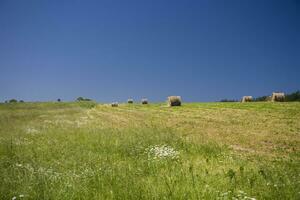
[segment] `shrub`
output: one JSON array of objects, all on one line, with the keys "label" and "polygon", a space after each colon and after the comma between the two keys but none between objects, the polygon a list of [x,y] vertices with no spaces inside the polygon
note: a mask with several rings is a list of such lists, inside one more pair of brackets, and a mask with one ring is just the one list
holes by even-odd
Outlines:
[{"label": "shrub", "polygon": [[238,102],[238,100],[232,99],[221,99],[220,102]]},{"label": "shrub", "polygon": [[300,91],[299,90],[295,92],[290,94],[287,94],[285,98],[285,101],[300,101]]},{"label": "shrub", "polygon": [[75,100],[80,101],[84,101],[84,98],[83,97],[79,97]]},{"label": "shrub", "polygon": [[267,96],[260,96],[262,97],[258,97],[253,100],[255,101],[267,101],[269,97]]},{"label": "shrub", "polygon": [[19,102],[15,99],[11,99],[10,98],[9,103],[16,103]]},{"label": "shrub", "polygon": [[80,97],[79,97],[75,100],[80,101],[93,101],[91,99]]}]

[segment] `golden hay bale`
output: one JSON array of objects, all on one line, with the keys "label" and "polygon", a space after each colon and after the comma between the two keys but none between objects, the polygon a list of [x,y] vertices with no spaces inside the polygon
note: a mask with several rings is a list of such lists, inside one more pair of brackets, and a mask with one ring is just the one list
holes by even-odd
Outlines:
[{"label": "golden hay bale", "polygon": [[251,96],[243,96],[242,100],[240,101],[244,103],[245,102],[249,102],[253,101],[253,97]]},{"label": "golden hay bale", "polygon": [[118,107],[118,102],[114,102],[110,104],[112,105],[110,106],[114,107]]},{"label": "golden hay bale", "polygon": [[143,98],[141,101],[142,104],[148,104],[148,99],[147,98]]},{"label": "golden hay bale", "polygon": [[131,98],[130,97],[127,101],[127,103],[132,104],[133,103],[133,99]]},{"label": "golden hay bale", "polygon": [[273,102],[278,101],[283,102],[285,99],[285,95],[286,94],[282,93],[273,92],[271,97],[271,101]]},{"label": "golden hay bale", "polygon": [[272,100],[272,96],[267,96],[266,99],[266,101],[271,101]]},{"label": "golden hay bale", "polygon": [[169,96],[167,102],[169,106],[181,106],[182,103],[181,98],[180,96]]}]

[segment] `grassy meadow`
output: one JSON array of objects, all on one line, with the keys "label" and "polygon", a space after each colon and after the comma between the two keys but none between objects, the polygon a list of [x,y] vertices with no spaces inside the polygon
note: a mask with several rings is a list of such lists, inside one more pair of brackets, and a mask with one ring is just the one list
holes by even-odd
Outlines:
[{"label": "grassy meadow", "polygon": [[20,103],[0,104],[0,199],[139,199],[273,199],[300,199],[300,103],[187,103],[180,107],[168,107],[164,104],[151,104],[147,105],[135,104],[122,104],[117,107],[89,102],[81,102],[61,103]]}]

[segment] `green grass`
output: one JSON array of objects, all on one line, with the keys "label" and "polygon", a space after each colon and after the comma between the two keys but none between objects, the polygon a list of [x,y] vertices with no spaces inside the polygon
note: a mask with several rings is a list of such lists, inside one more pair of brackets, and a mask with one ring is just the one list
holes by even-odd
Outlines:
[{"label": "green grass", "polygon": [[[300,199],[300,103],[191,103],[178,107],[167,107],[163,104],[137,105],[122,104],[117,108],[91,102],[78,102],[74,103],[28,103],[0,104],[0,199],[57,199],[251,199]],[[155,153],[165,148],[171,151],[161,156]]]}]

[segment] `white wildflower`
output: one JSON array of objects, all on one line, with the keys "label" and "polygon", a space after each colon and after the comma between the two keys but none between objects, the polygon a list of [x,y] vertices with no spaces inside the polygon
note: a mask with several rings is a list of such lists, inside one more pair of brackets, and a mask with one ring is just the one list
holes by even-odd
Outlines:
[{"label": "white wildflower", "polygon": [[24,196],[25,195],[21,194],[20,193],[19,198],[23,198]]},{"label": "white wildflower", "polygon": [[30,127],[26,129],[26,133],[31,134],[39,133],[37,132],[39,131],[33,128],[30,128]]},{"label": "white wildflower", "polygon": [[15,195],[13,198],[12,196],[12,200],[16,200],[17,198]]},{"label": "white wildflower", "polygon": [[164,159],[169,158],[174,159],[178,158],[179,154],[180,153],[173,148],[169,146],[165,145],[160,145],[162,146],[154,145],[156,146],[152,146],[146,149],[146,153],[148,154],[148,158],[151,159]]},{"label": "white wildflower", "polygon": [[256,200],[256,198],[250,197],[245,196],[244,199],[247,200]]}]

